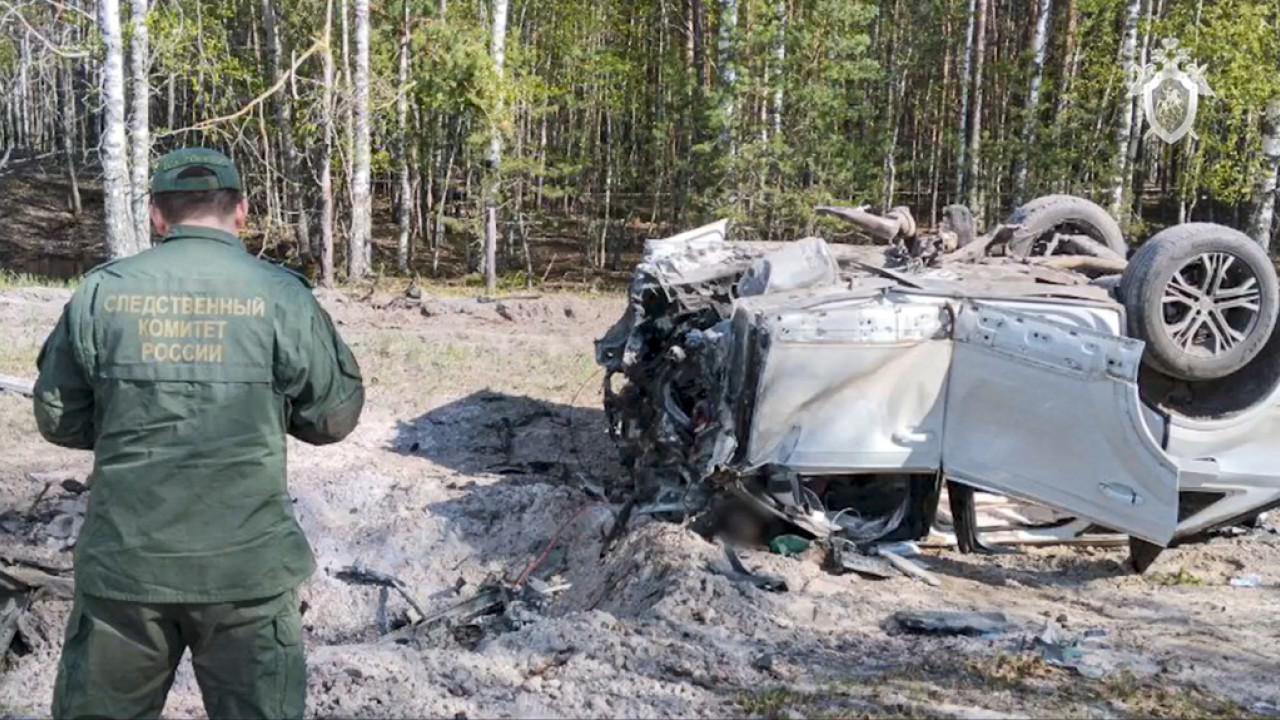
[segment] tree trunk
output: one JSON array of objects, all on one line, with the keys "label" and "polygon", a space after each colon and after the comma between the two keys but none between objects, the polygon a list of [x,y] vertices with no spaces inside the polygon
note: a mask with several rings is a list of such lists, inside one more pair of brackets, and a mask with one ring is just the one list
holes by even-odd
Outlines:
[{"label": "tree trunk", "polygon": [[166,129],[170,131],[175,130],[176,116],[176,90],[177,74],[172,72],[168,74],[167,87],[167,102]]},{"label": "tree trunk", "polygon": [[[1126,188],[1128,147],[1132,130],[1134,102],[1123,90],[1120,94],[1119,109],[1116,126],[1116,148],[1115,173],[1113,177],[1110,191],[1111,197],[1110,209],[1113,215],[1123,223],[1125,218],[1124,207],[1124,200]],[[1120,51],[1119,63],[1127,73],[1134,63],[1137,50],[1138,21],[1143,0],[1128,0],[1124,30]]]},{"label": "tree trunk", "polygon": [[961,65],[959,76],[961,81],[961,103],[958,132],[957,153],[955,168],[955,202],[964,202],[966,197],[965,186],[965,174],[967,167],[967,139],[972,83],[973,79],[972,72],[974,53],[976,21],[978,13],[977,0],[969,0],[965,50]]},{"label": "tree trunk", "polygon": [[[79,189],[75,147],[76,125],[76,103],[74,89],[74,65],[69,61],[64,61],[59,68],[60,88],[60,111],[62,147],[69,185],[69,206],[73,216],[78,217],[83,213],[81,194]],[[70,43],[71,31],[64,34],[65,42]]]},{"label": "tree trunk", "polygon": [[776,9],[778,26],[775,42],[774,55],[777,76],[775,80],[772,118],[774,138],[780,138],[782,133],[786,78],[786,37],[789,20],[788,13],[788,0],[778,0]]},{"label": "tree trunk", "polygon": [[[492,295],[496,289],[497,211],[502,153],[502,132],[501,119],[504,114],[503,100],[499,93],[494,121],[490,129],[490,141],[487,155],[488,175],[485,191],[485,207],[486,221],[484,255],[484,265],[487,292]],[[505,48],[509,5],[508,0],[493,0],[491,49],[491,55],[496,75],[501,84],[504,76]]]},{"label": "tree trunk", "polygon": [[136,252],[150,247],[149,189],[150,123],[150,90],[149,77],[150,55],[148,27],[148,0],[131,0],[132,24],[131,54],[133,95],[131,136],[132,150],[132,214]]},{"label": "tree trunk", "polygon": [[120,13],[120,0],[98,0],[98,17],[103,47],[102,82],[104,125],[101,147],[101,159],[103,175],[104,213],[107,249],[112,258],[124,257],[136,253],[138,246],[135,241],[131,207],[130,178],[128,164],[125,113],[126,98],[125,93],[123,47]]},{"label": "tree trunk", "polygon": [[[1160,10],[1157,6],[1156,0],[1145,0],[1145,10],[1141,13],[1145,16],[1146,24],[1141,47],[1136,56],[1136,61],[1140,67],[1148,64],[1154,19],[1159,15]],[[1132,182],[1132,177],[1136,168],[1142,137],[1142,132],[1131,132],[1126,153],[1126,167],[1129,175],[1128,182]],[[1138,98],[1132,98],[1130,111],[1136,120],[1138,116]]]},{"label": "tree trunk", "polygon": [[348,275],[351,280],[362,278],[369,272],[368,263],[372,226],[370,110],[369,105],[370,53],[369,0],[354,0],[355,49],[353,155],[351,231],[349,241]]},{"label": "tree trunk", "polygon": [[897,46],[900,0],[895,0],[888,21],[881,25],[882,31],[880,37],[886,47],[887,55],[885,92],[885,111],[884,130],[889,135],[884,150],[882,173],[882,183],[883,187],[882,208],[886,212],[892,206],[896,188],[896,150],[898,134],[896,102],[898,98],[898,61],[899,55]]},{"label": "tree trunk", "polygon": [[[303,186],[299,183],[299,163],[297,147],[294,141],[291,95],[282,88],[272,95],[273,112],[279,135],[277,144],[283,171],[281,185],[283,210],[294,217],[294,232],[299,254],[303,259],[311,256],[310,239]],[[271,84],[280,83],[283,79],[281,33],[274,0],[262,0],[263,31],[266,36],[266,48]]]},{"label": "tree trunk", "polygon": [[1263,166],[1256,182],[1253,195],[1253,207],[1249,229],[1249,235],[1265,248],[1269,250],[1274,220],[1274,213],[1277,190],[1277,175],[1280,170],[1280,98],[1273,98],[1268,104],[1266,114],[1266,125],[1262,140]]},{"label": "tree trunk", "polygon": [[977,0],[974,40],[974,54],[972,88],[972,129],[970,134],[968,155],[969,169],[969,204],[974,216],[975,223],[979,226],[984,224],[983,189],[981,171],[982,112],[983,102],[983,69],[986,50],[986,20],[988,0]]},{"label": "tree trunk", "polygon": [[720,0],[720,16],[718,30],[718,75],[720,95],[719,107],[722,125],[721,132],[721,140],[729,158],[736,157],[735,117],[737,112],[737,93],[736,42],[738,15],[738,0]]},{"label": "tree trunk", "polygon": [[401,273],[407,273],[409,269],[411,218],[411,208],[415,201],[411,177],[407,148],[409,109],[408,91],[409,75],[409,54],[411,34],[410,15],[410,2],[403,0],[403,25],[399,51],[397,110],[398,128],[396,151],[400,177],[400,201],[398,209],[399,231],[397,251],[397,267]]},{"label": "tree trunk", "polygon": [[705,91],[708,86],[706,68],[706,56],[704,40],[705,16],[704,0],[689,0],[690,4],[694,66],[698,90]]},{"label": "tree trunk", "polygon": [[1022,133],[1020,140],[1021,146],[1016,164],[1012,203],[1014,207],[1021,205],[1025,198],[1028,173],[1028,152],[1037,146],[1034,140],[1038,123],[1038,110],[1045,63],[1047,39],[1053,8],[1053,0],[1040,0],[1039,13],[1031,50],[1033,64],[1030,82],[1023,110],[1024,114]]},{"label": "tree trunk", "polygon": [[321,253],[320,260],[321,286],[332,287],[334,280],[334,197],[332,183],[332,159],[335,134],[333,125],[335,73],[332,44],[332,23],[333,1],[327,0],[324,30],[325,44],[323,62],[323,91],[320,117],[322,140],[320,163],[321,222]]}]

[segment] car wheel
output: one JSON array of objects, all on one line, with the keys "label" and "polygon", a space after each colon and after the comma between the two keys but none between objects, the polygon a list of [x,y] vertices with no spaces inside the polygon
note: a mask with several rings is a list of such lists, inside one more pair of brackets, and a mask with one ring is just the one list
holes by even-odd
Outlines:
[{"label": "car wheel", "polygon": [[1271,336],[1280,308],[1280,286],[1268,254],[1247,236],[1231,228],[1209,223],[1190,223],[1169,228],[1156,234],[1135,253],[1122,276],[1120,293],[1127,311],[1130,335],[1147,343],[1144,361],[1153,369],[1177,379],[1190,381],[1218,379],[1235,372],[1257,356]]},{"label": "car wheel", "polygon": [[1102,207],[1086,199],[1069,195],[1057,194],[1037,198],[1018,208],[1007,220],[1005,224],[1021,226],[1013,232],[1008,242],[1009,254],[1019,258],[1048,254],[1054,232],[1084,235],[1118,253],[1122,258],[1126,256],[1127,248],[1122,231],[1115,219]]}]

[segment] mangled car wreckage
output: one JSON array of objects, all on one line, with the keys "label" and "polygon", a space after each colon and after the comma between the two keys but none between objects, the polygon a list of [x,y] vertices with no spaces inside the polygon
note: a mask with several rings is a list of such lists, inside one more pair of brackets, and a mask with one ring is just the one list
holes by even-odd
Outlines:
[{"label": "mangled car wreckage", "polygon": [[924,538],[943,527],[962,552],[998,550],[975,519],[974,490],[1014,498],[1057,510],[1056,520],[1020,528],[1022,542],[1056,542],[1105,533],[1128,537],[1133,563],[1142,571],[1165,546],[1255,517],[1280,503],[1280,343],[1274,331],[1279,301],[1275,271],[1265,252],[1245,235],[1220,225],[1193,223],[1162,230],[1129,256],[1119,226],[1102,208],[1078,197],[1052,196],[1033,201],[987,235],[975,236],[969,210],[949,206],[937,231],[923,234],[904,208],[880,216],[856,208],[821,208],[881,241],[880,245],[832,245],[818,238],[775,244],[731,241],[725,221],[648,244],[633,274],[627,312],[597,344],[597,362],[605,368],[605,409],[631,475],[628,489],[651,512],[685,517],[729,496],[818,537],[853,543]]}]

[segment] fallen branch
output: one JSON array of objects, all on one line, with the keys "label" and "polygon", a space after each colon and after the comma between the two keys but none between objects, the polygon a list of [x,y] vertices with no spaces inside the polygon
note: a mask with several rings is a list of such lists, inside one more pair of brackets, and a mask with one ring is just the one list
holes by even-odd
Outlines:
[{"label": "fallen branch", "polygon": [[16,16],[21,22],[29,33],[33,35],[51,52],[60,57],[68,59],[81,59],[89,57],[89,52],[85,50],[71,51],[64,50],[41,34],[23,15],[19,8],[8,2],[4,2],[0,4],[9,9],[6,18],[10,15]]},{"label": "fallen branch", "polygon": [[33,397],[34,393],[34,382],[19,378],[0,375],[0,392],[9,392],[28,397]]},{"label": "fallen branch", "polygon": [[1061,270],[1072,271],[1093,277],[1122,274],[1127,266],[1127,261],[1121,258],[1115,257],[1069,256],[1054,256],[1042,258],[1033,258],[1026,260],[1029,264]]},{"label": "fallen branch", "polygon": [[176,130],[172,130],[156,135],[157,139],[189,132],[195,132],[207,130],[217,125],[235,120],[251,112],[259,105],[264,102],[286,85],[299,68],[310,56],[327,47],[327,38],[320,38],[309,49],[296,59],[291,68],[280,77],[275,84],[253,99],[239,110],[231,114],[206,120],[191,126]]},{"label": "fallen branch", "polygon": [[336,575],[338,579],[352,584],[369,585],[396,590],[421,618],[426,617],[423,610],[407,591],[402,581],[392,576],[368,569],[356,567],[348,567],[339,571]]},{"label": "fallen branch", "polygon": [[46,594],[56,598],[69,600],[74,598],[74,583],[71,578],[61,577],[30,566],[19,565],[0,567],[0,582],[9,586],[20,586],[34,590],[43,589]]},{"label": "fallen branch", "polygon": [[877,553],[904,574],[919,580],[932,587],[941,587],[942,583],[937,576],[905,558],[882,548]]},{"label": "fallen branch", "polygon": [[31,602],[30,593],[21,593],[5,599],[0,605],[0,660],[6,654],[17,632],[19,620],[29,607]]}]

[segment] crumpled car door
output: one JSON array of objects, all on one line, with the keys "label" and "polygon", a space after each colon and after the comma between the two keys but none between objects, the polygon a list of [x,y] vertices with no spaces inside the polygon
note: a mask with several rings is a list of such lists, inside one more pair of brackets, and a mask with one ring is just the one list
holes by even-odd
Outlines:
[{"label": "crumpled car door", "polygon": [[949,478],[984,490],[1011,495],[1080,515],[1107,527],[1165,546],[1172,539],[1177,522],[1179,470],[1146,426],[1136,383],[1144,345],[1138,341],[984,303],[971,301],[962,304],[955,321],[953,360],[948,384],[942,466]]}]

